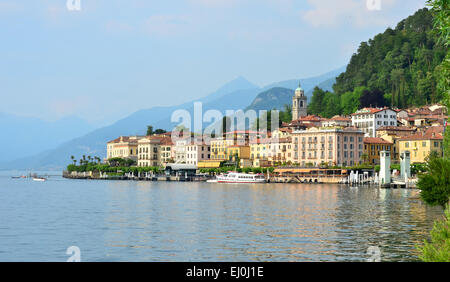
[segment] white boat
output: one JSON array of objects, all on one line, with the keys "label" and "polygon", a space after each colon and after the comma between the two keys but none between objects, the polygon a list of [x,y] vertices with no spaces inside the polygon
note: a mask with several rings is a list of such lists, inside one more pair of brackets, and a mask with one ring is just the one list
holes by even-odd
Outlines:
[{"label": "white boat", "polygon": [[33,181],[43,182],[47,180],[46,178],[40,177],[33,177]]},{"label": "white boat", "polygon": [[266,181],[264,174],[249,174],[234,172],[229,172],[229,173],[216,176],[216,182],[219,183],[265,183]]}]

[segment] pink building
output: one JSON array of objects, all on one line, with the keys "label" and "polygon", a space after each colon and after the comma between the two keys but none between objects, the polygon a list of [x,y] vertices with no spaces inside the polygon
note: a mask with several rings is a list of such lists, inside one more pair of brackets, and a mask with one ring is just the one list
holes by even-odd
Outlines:
[{"label": "pink building", "polygon": [[192,144],[186,146],[185,155],[186,153],[186,164],[197,165],[199,161],[208,160],[210,160],[211,153],[211,149],[210,145],[202,144]]},{"label": "pink building", "polygon": [[293,162],[305,166],[312,166],[317,167],[323,164],[331,166],[353,166],[361,163],[364,149],[364,133],[356,128],[352,127],[346,128],[312,128],[301,131],[294,131],[292,134],[292,142]]}]

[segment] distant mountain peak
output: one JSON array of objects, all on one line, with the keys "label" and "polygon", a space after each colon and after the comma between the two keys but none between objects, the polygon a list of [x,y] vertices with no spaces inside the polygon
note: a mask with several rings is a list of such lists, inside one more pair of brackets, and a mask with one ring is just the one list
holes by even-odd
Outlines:
[{"label": "distant mountain peak", "polygon": [[256,85],[249,81],[244,77],[240,75],[234,79],[226,83],[221,87],[217,90],[224,90],[232,92],[239,90],[257,88],[259,88],[260,87]]}]

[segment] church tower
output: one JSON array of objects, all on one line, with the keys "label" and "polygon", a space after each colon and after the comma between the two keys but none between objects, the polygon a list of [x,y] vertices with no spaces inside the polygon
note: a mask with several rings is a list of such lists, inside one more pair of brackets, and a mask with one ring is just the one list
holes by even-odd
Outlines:
[{"label": "church tower", "polygon": [[295,94],[293,98],[292,111],[292,117],[293,121],[298,120],[300,117],[307,116],[307,98],[304,94],[304,90],[301,87],[300,83],[299,82],[299,87],[295,90]]}]

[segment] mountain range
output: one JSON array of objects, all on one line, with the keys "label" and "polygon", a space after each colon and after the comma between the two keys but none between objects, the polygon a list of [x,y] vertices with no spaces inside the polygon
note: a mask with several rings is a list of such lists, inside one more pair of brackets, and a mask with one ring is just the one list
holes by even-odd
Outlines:
[{"label": "mountain range", "polygon": [[[346,69],[343,67],[328,73],[312,78],[288,80],[271,84],[261,88],[242,77],[237,78],[221,87],[217,90],[201,99],[175,106],[165,107],[156,107],[140,110],[108,126],[93,130],[85,134],[54,146],[41,147],[42,152],[29,156],[22,154],[15,160],[0,163],[0,168],[9,169],[15,168],[20,169],[61,169],[67,165],[72,155],[77,159],[84,155],[98,156],[102,158],[106,156],[106,143],[111,140],[123,135],[145,135],[147,125],[152,125],[154,129],[160,128],[171,130],[177,123],[171,123],[171,115],[175,110],[184,109],[193,115],[193,102],[203,102],[202,108],[203,112],[211,109],[218,110],[225,114],[225,110],[236,110],[249,108],[249,104],[262,109],[267,106],[261,105],[261,97],[270,92],[273,100],[268,110],[272,109],[275,104],[281,107],[290,102],[292,94],[289,98],[289,93],[293,93],[293,89],[297,88],[300,80],[307,96],[311,97],[313,88],[319,86],[324,89],[331,89],[336,77]],[[55,130],[53,134],[60,134],[59,130]],[[263,96],[262,101],[266,100]]]},{"label": "mountain range", "polygon": [[52,149],[61,144],[79,136],[86,134],[94,129],[89,123],[75,116],[71,116],[52,122],[30,117],[25,117],[4,113],[0,113],[0,126],[3,138],[0,139],[0,153],[2,161],[10,161],[19,158],[25,157],[42,152],[44,150]]}]

